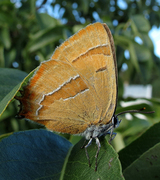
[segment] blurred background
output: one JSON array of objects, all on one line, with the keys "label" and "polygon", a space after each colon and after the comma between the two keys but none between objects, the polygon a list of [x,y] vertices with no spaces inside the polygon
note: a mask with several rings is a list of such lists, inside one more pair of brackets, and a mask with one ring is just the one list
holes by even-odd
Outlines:
[{"label": "blurred background", "polygon": [[[54,49],[62,43],[66,39],[87,25],[98,21],[106,23],[109,27],[113,35],[115,41],[118,69],[118,96],[117,113],[125,110],[146,108],[147,111],[155,110],[154,114],[145,115],[139,114],[127,114],[120,117],[122,120],[120,127],[116,129],[117,136],[113,142],[114,147],[117,151],[121,149],[138,137],[148,128],[160,120],[160,60],[159,58],[160,54],[158,42],[160,43],[160,0],[82,0],[80,1],[70,0],[2,0],[0,2],[0,67],[5,68],[11,68],[18,69],[27,73],[31,72],[35,68],[43,61],[49,59],[53,53]],[[38,128],[42,128],[42,126],[33,123],[22,119],[16,119],[15,117],[18,111],[18,101],[14,101],[8,106],[6,110],[0,118],[0,135],[16,131]],[[80,137],[65,135],[72,143],[76,143]]]}]

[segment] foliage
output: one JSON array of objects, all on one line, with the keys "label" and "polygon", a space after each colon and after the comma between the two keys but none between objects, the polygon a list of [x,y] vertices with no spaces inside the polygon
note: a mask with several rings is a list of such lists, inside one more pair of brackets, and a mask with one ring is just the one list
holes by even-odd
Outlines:
[{"label": "foliage", "polygon": [[[18,111],[18,102],[13,100],[14,96],[23,85],[27,83],[28,79],[32,74],[26,77],[27,73],[29,73],[39,65],[39,63],[50,58],[55,48],[67,38],[88,24],[97,21],[107,23],[113,34],[116,50],[119,78],[119,99],[116,113],[120,112],[127,109],[139,109],[145,106],[147,110],[155,110],[156,113],[144,116],[140,120],[137,115],[132,115],[132,120],[128,121],[127,117],[123,115],[121,124],[117,131],[117,136],[113,141],[114,148],[118,151],[123,148],[119,153],[120,161],[122,164],[122,170],[125,178],[130,179],[131,173],[137,176],[137,168],[140,172],[138,176],[147,179],[144,172],[139,166],[145,165],[143,160],[149,158],[148,162],[159,168],[159,161],[155,158],[159,156],[159,139],[153,142],[154,137],[159,137],[159,132],[155,129],[159,128],[160,106],[159,82],[160,78],[160,61],[153,53],[154,48],[151,40],[147,34],[153,26],[159,26],[160,18],[160,14],[159,10],[160,6],[159,2],[155,0],[151,1],[145,1],[127,0],[123,1],[126,7],[121,7],[118,0],[85,0],[76,2],[71,0],[66,1],[58,0],[52,1],[51,5],[47,5],[49,1],[22,0],[20,1],[1,0],[0,3],[0,94],[0,114],[3,114],[0,118],[0,132],[3,145],[15,140],[16,134],[11,135],[7,133],[18,131],[23,131],[21,136],[25,136],[27,132],[37,140],[37,146],[39,150],[44,145],[39,143],[42,138],[37,138],[40,134],[33,134],[42,130],[30,132],[24,130],[42,128],[42,126],[23,120],[18,120],[14,118]],[[120,101],[131,102],[137,102],[132,98],[123,99],[123,88],[124,82],[132,84],[151,84],[153,87],[153,99],[144,99],[137,105],[131,105],[125,108],[120,107]],[[67,159],[63,158],[65,168],[63,164],[63,176],[61,173],[61,179],[71,179],[69,172],[75,172],[74,176],[82,178],[75,169],[74,162],[79,161],[80,163],[75,166],[84,169],[83,174],[92,173],[92,169],[87,169],[86,166],[84,150],[81,151],[77,149],[79,148],[81,141],[68,152]],[[121,167],[115,152],[112,147],[102,140],[102,153],[107,151],[108,155],[102,158],[104,161],[98,165],[103,167],[106,159],[108,177],[113,173],[117,179],[123,179],[121,175]],[[147,164],[146,171],[155,177],[159,177],[158,170],[153,172],[151,167]],[[79,141],[79,137],[71,136],[65,136],[74,144]],[[1,146],[1,158],[6,159],[4,146]],[[106,179],[105,168],[97,172],[103,174],[102,179]],[[66,148],[64,143],[63,148],[67,151],[70,147]],[[48,140],[52,139],[54,135],[50,135]],[[73,158],[77,151],[81,152],[76,156]],[[127,65],[128,69],[124,70],[124,65]],[[138,156],[139,149],[143,150]],[[113,157],[117,161],[110,161]],[[90,147],[91,158],[93,156],[92,152]],[[27,158],[26,154],[21,158]],[[58,172],[62,169],[60,166]],[[46,135],[44,130],[44,137]],[[133,152],[135,153],[134,159]]]}]

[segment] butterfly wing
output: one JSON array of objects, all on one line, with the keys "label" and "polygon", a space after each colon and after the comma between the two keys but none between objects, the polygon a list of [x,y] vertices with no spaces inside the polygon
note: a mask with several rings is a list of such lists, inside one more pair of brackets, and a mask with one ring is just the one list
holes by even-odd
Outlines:
[{"label": "butterfly wing", "polygon": [[95,23],[84,28],[64,42],[60,47],[56,49],[50,60],[42,63],[37,71],[28,84],[24,89],[23,96],[19,98],[22,105],[19,115],[23,116],[28,119],[30,119],[45,125],[47,128],[55,131],[73,134],[77,134],[82,132],[89,126],[93,124],[97,125],[100,124],[105,124],[109,123],[114,113],[116,104],[117,94],[117,78],[116,71],[117,73],[113,40],[109,29],[105,24]]}]

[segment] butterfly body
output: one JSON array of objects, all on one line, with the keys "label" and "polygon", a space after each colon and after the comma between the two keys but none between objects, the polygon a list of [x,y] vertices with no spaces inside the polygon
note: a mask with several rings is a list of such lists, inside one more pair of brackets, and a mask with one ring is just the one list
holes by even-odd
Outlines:
[{"label": "butterfly body", "polygon": [[[86,140],[88,140],[92,138],[95,139],[93,138],[104,136],[107,134],[111,134],[112,137],[112,131],[113,129],[118,127],[120,122],[117,117],[113,117],[111,122],[107,124],[97,125],[99,126],[95,125],[92,125],[85,130],[82,134],[84,137],[85,135]],[[116,122],[115,120],[116,118]]]}]

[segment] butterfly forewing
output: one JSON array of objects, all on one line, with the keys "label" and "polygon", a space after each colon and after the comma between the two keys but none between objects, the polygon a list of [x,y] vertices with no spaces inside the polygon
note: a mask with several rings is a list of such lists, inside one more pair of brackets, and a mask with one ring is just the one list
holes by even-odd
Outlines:
[{"label": "butterfly forewing", "polygon": [[95,23],[81,30],[66,41],[58,48],[57,48],[49,61],[43,62],[29,83],[29,85],[24,88],[24,94],[20,100],[22,105],[20,115],[25,116],[25,118],[33,120],[43,124],[48,128],[55,131],[73,134],[81,133],[89,126],[92,124],[98,125],[99,124],[107,124],[111,119],[115,110],[117,94],[116,69],[116,63],[113,56],[113,47],[111,47],[112,38],[106,30],[107,26],[100,23]]}]

